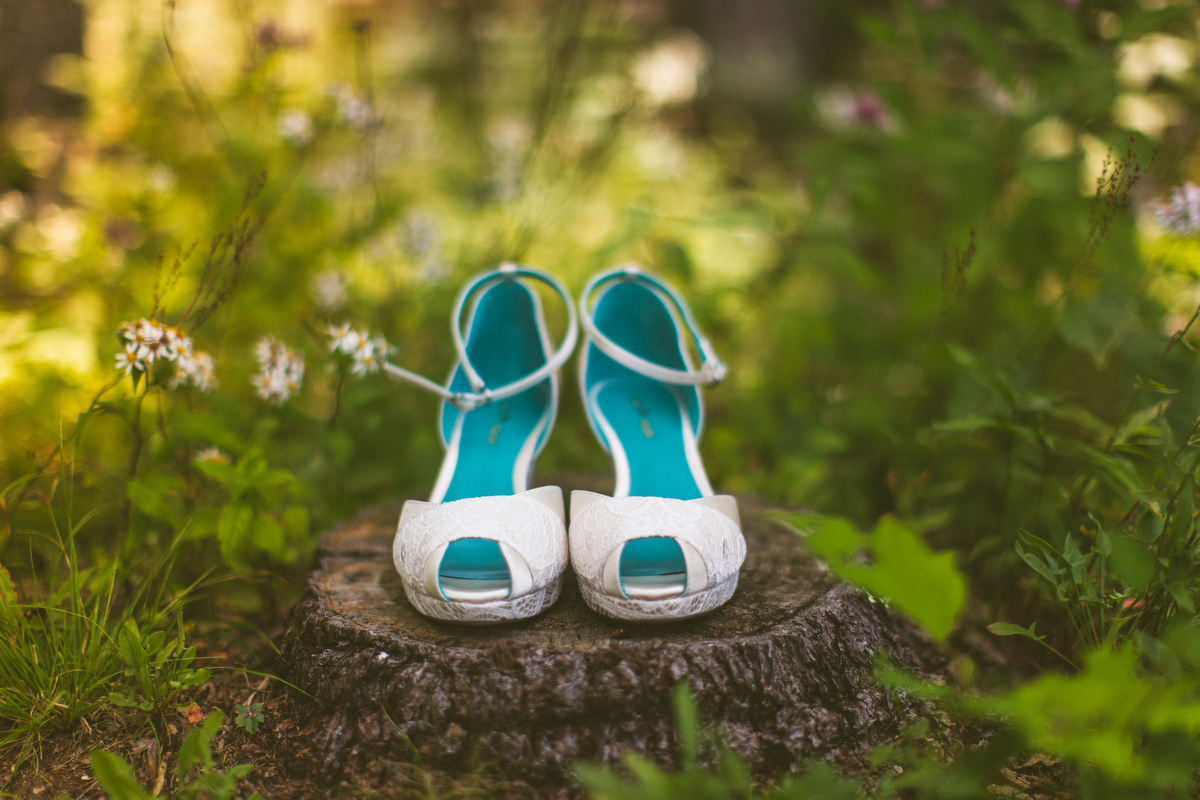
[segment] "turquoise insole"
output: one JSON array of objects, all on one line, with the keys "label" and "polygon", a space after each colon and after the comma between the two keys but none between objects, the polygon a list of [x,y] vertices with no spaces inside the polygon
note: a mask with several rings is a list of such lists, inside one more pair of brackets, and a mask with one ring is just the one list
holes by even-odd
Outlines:
[{"label": "turquoise insole", "polygon": [[[643,376],[609,358],[592,345],[588,346],[587,391],[602,383],[592,399],[596,407],[588,411],[603,417],[624,450],[630,473],[629,495],[674,498],[688,500],[703,496],[687,461],[682,413],[687,413],[694,436],[699,417],[699,395],[695,388],[670,386]],[[617,284],[604,293],[595,307],[594,318],[598,329],[621,347],[651,362],[674,369],[685,369],[675,323],[663,301],[646,286],[632,282]],[[667,537],[652,537],[629,541],[623,549],[618,571],[623,585],[652,584],[658,579],[677,580],[682,588],[686,567],[679,544]]]},{"label": "turquoise insole", "polygon": [[455,540],[449,545],[439,568],[439,576],[443,578],[455,578],[481,580],[501,580],[511,578],[498,543],[494,541],[476,538]]},{"label": "turquoise insole", "polygon": [[629,463],[630,475],[630,495],[691,499],[703,496],[692,474],[686,457],[683,422],[679,405],[671,389],[659,382],[638,376],[607,381],[595,396],[596,409],[606,420],[618,439]]},{"label": "turquoise insole", "polygon": [[[513,494],[513,473],[519,454],[547,412],[551,397],[550,379],[523,392],[466,413],[462,426],[457,463],[443,502],[466,498]],[[519,379],[541,367],[546,360],[536,322],[534,301],[529,289],[515,281],[503,281],[485,290],[476,307],[465,346],[472,364],[487,386],[497,388]],[[483,581],[510,580],[509,570],[497,542],[472,537],[455,541],[448,546],[439,570],[439,577]],[[459,411],[447,403],[443,411],[443,436],[449,441]],[[470,384],[460,366],[449,385],[452,391],[470,391]]]},{"label": "turquoise insole", "polygon": [[665,537],[653,537],[633,540],[627,543],[622,551],[619,572],[622,579],[673,574],[686,574],[686,567],[680,546],[672,539]]}]

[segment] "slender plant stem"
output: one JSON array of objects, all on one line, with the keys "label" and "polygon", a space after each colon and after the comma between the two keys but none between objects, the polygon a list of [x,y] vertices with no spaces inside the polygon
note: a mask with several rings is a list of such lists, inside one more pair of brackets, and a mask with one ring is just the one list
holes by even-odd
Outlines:
[{"label": "slender plant stem", "polygon": [[1164,349],[1145,376],[1141,379],[1130,397],[1118,422],[1118,426],[1110,436],[1104,450],[1105,454],[1110,451],[1116,440],[1116,430],[1125,423],[1132,412],[1134,404],[1141,393],[1147,386],[1151,378],[1166,357],[1174,347],[1188,332],[1192,326],[1200,316],[1200,303],[1183,329],[1177,331],[1172,335]]}]

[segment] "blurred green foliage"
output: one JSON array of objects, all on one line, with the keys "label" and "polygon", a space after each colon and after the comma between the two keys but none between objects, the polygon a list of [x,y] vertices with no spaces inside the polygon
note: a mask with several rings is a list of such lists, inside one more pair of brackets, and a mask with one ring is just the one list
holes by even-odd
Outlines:
[{"label": "blurred green foliage", "polygon": [[965,607],[967,596],[967,584],[954,562],[953,553],[933,554],[916,532],[891,518],[884,518],[869,535],[862,535],[845,519],[795,517],[789,520],[798,530],[808,530],[807,544],[840,578],[858,585],[912,617],[938,641],[945,640]]},{"label": "blurred green foliage", "polygon": [[[276,620],[321,531],[370,503],[427,492],[442,457],[435,436],[436,401],[331,355],[328,327],[345,322],[390,341],[397,363],[435,377],[453,363],[445,316],[463,279],[506,258],[548,268],[577,288],[597,269],[636,260],[681,286],[732,371],[711,401],[702,450],[715,485],[828,515],[802,523],[833,570],[903,610],[950,646],[964,603],[998,635],[1025,636],[1051,648],[1072,675],[1004,676],[981,701],[939,693],[960,714],[1006,718],[993,743],[948,765],[921,755],[920,735],[881,756],[910,766],[879,789],[972,797],[1019,747],[1038,747],[1077,763],[1080,792],[1147,795],[1184,786],[1195,738],[1196,483],[1200,398],[1193,325],[1200,302],[1200,248],[1194,230],[1165,227],[1153,204],[1197,173],[1196,8],[1190,4],[1112,0],[834,4],[811,17],[845,46],[795,97],[769,106],[728,84],[730,49],[672,25],[669,5],[584,2],[441,4],[108,0],[91,4],[84,57],[60,57],[47,79],[87,100],[82,120],[6,119],[0,138],[0,485],[1,669],[29,695],[0,694],[0,736],[24,748],[40,734],[127,703],[150,722],[203,677],[179,628],[180,611]],[[172,326],[215,360],[215,389],[176,379],[180,362],[125,374],[113,365],[126,344],[118,326],[144,317]],[[607,470],[568,379],[556,431],[538,465],[541,475]],[[689,760],[678,779],[635,760],[640,788],[589,772],[596,791],[750,793],[731,753],[716,777]],[[304,377],[285,397],[262,398],[256,344],[269,335],[304,357]]]}]

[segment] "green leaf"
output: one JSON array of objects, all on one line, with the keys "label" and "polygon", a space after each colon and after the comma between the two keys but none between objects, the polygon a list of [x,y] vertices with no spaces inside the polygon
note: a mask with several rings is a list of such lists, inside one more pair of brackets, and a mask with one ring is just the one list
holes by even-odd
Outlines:
[{"label": "green leaf", "polygon": [[4,566],[0,564],[0,621],[10,625],[15,623],[21,614],[14,583],[9,572]]},{"label": "green leaf", "polygon": [[189,771],[195,766],[203,764],[206,769],[212,769],[212,756],[209,744],[224,722],[224,715],[219,710],[209,714],[200,725],[188,733],[181,744],[177,758],[176,777],[182,781]]},{"label": "green leaf", "polygon": [[14,583],[8,570],[2,565],[0,565],[0,606],[6,607],[15,607],[18,602]]},{"label": "green leaf", "polygon": [[127,695],[119,692],[110,692],[107,699],[110,703],[119,707],[126,707],[128,708],[137,707],[138,703]]},{"label": "green leaf", "polygon": [[1123,337],[1136,328],[1137,319],[1135,299],[1124,292],[1111,291],[1095,295],[1083,302],[1070,294],[1059,315],[1059,332],[1068,343],[1092,356],[1097,366],[1103,367],[1112,350]]},{"label": "green leaf", "polygon": [[940,433],[967,434],[998,427],[999,423],[993,418],[973,415],[936,423],[932,429]]},{"label": "green leaf", "polygon": [[126,494],[134,508],[153,519],[169,523],[176,527],[182,527],[183,517],[179,509],[179,499],[185,490],[181,481],[173,476],[161,473],[152,473],[130,481],[127,485]]},{"label": "green leaf", "polygon": [[1162,401],[1132,414],[1129,418],[1121,427],[1117,434],[1116,441],[1121,442],[1125,441],[1139,433],[1155,434],[1157,431],[1149,427],[1149,423],[1158,418],[1163,414],[1170,401]]},{"label": "green leaf", "polygon": [[676,685],[675,694],[675,708],[680,740],[681,760],[682,765],[686,768],[696,763],[698,756],[699,717],[697,708],[689,686],[685,680]]},{"label": "green leaf", "polygon": [[1115,574],[1131,589],[1138,593],[1144,593],[1148,588],[1155,575],[1157,568],[1153,555],[1138,541],[1127,535],[1117,535],[1112,538],[1113,553],[1110,560]]},{"label": "green leaf", "polygon": [[1163,507],[1169,500],[1169,495],[1161,491],[1145,490],[1136,490],[1129,493],[1132,496],[1146,506],[1151,513],[1158,517],[1163,517]]},{"label": "green leaf", "polygon": [[284,530],[276,520],[266,514],[261,513],[254,516],[253,521],[250,527],[248,539],[255,547],[276,558],[280,557],[283,553],[285,543]]},{"label": "green leaf", "polygon": [[1015,550],[1021,559],[1036,572],[1049,582],[1053,586],[1057,589],[1059,585],[1057,574],[1060,570],[1050,566],[1034,553],[1026,551],[1018,540],[1014,544]]},{"label": "green leaf", "polygon": [[1193,697],[1194,681],[1171,682],[1152,676],[1143,677],[1139,670],[1139,655],[1133,647],[1126,646],[1116,650],[1103,646],[1086,655],[1084,670],[1073,676],[1047,672],[1006,695],[970,699],[967,705],[979,712],[999,713],[1024,734],[1032,746],[1040,751],[1086,764],[1117,780],[1132,782],[1145,777],[1153,752],[1143,747],[1147,731],[1173,731],[1175,735],[1200,729],[1200,706]]},{"label": "green leaf", "polygon": [[1010,409],[1016,406],[1016,397],[1007,379],[1003,373],[965,349],[955,344],[947,344],[948,348],[952,356],[957,363],[966,369],[971,378],[1003,399]]},{"label": "green leaf", "polygon": [[[836,574],[883,598],[913,618],[940,641],[947,636],[965,605],[967,592],[965,580],[954,563],[954,555],[948,552],[933,554],[918,534],[892,518],[882,519],[871,534],[863,536],[846,520],[825,518],[815,520],[816,531],[809,538],[809,544],[829,565]],[[872,553],[873,564],[860,564],[859,553],[865,549]]]},{"label": "green leaf", "polygon": [[142,787],[135,778],[132,767],[121,758],[105,750],[95,750],[89,755],[93,772],[96,778],[112,800],[153,800],[153,795]]},{"label": "green leaf", "polygon": [[283,513],[283,522],[288,540],[303,540],[307,538],[310,526],[310,517],[307,508],[298,505],[288,507]]},{"label": "green leaf", "polygon": [[1187,480],[1179,489],[1177,498],[1171,512],[1171,517],[1168,530],[1168,534],[1172,542],[1181,543],[1185,541],[1190,534],[1195,523],[1194,516],[1195,511],[1193,503],[1193,495],[1191,481]]},{"label": "green leaf", "polygon": [[118,636],[118,647],[125,663],[138,674],[144,669],[146,661],[145,654],[140,635],[136,622],[131,618],[126,620]]},{"label": "green leaf", "polygon": [[263,703],[255,703],[248,707],[242,703],[235,706],[236,715],[234,724],[251,734],[255,733],[260,725],[264,720],[264,716],[262,712]]},{"label": "green leaf", "polygon": [[236,468],[226,463],[216,461],[206,460],[193,462],[196,469],[205,475],[220,483],[228,485],[240,479],[240,475]]},{"label": "green leaf", "polygon": [[265,472],[257,479],[257,485],[261,487],[276,487],[290,485],[296,481],[294,474],[287,470],[276,468]]},{"label": "green leaf", "polygon": [[988,625],[987,629],[995,635],[1004,636],[1017,635],[1032,639],[1036,641],[1043,641],[1045,637],[1036,634],[1035,630],[1036,626],[1036,621],[1027,628],[1012,623],[1002,622],[996,622]]},{"label": "green leaf", "polygon": [[1167,583],[1166,588],[1179,607],[1190,613],[1194,614],[1196,610],[1190,593],[1182,581],[1174,581]]},{"label": "green leaf", "polygon": [[222,510],[218,520],[218,537],[221,553],[227,564],[233,566],[242,564],[246,534],[254,514],[251,506],[244,503],[232,503],[225,506]]}]

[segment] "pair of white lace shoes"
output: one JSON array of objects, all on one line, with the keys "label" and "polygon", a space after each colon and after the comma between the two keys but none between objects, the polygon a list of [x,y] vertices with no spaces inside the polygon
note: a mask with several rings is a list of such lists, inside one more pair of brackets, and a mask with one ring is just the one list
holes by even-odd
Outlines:
[{"label": "pair of white lace shoes", "polygon": [[[588,606],[603,614],[627,620],[676,620],[705,613],[725,603],[734,593],[746,550],[735,498],[713,493],[697,449],[704,411],[699,387],[721,381],[726,370],[699,329],[686,302],[666,283],[631,264],[604,272],[589,281],[576,307],[567,289],[554,275],[509,263],[468,282],[460,292],[452,317],[452,336],[460,359],[445,386],[388,363],[387,373],[442,396],[439,430],[447,451],[429,502],[408,501],[403,508],[394,545],[394,560],[408,598],[421,613],[437,619],[475,623],[510,621],[534,616],[557,601],[569,560]],[[575,348],[580,320],[586,337],[579,364],[579,377],[588,418],[599,441],[612,456],[617,480],[613,497],[580,490],[571,494],[569,525],[560,487],[527,488],[534,462],[553,426],[558,404],[558,373]],[[547,332],[538,296],[527,281],[544,282],[563,298],[569,317],[566,335],[556,351]],[[700,355],[697,369],[689,349],[689,333]]]}]

